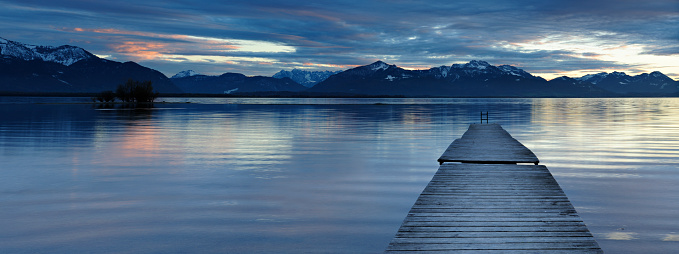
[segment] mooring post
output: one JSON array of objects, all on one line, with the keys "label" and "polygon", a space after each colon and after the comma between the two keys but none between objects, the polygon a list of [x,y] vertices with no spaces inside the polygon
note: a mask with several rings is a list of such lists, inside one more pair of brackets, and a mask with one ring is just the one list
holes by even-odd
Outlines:
[{"label": "mooring post", "polygon": [[[485,120],[488,125],[488,111],[484,114],[482,110],[480,113],[481,113],[481,124],[483,124],[483,120]],[[484,118],[484,115],[485,115],[486,118]]]}]

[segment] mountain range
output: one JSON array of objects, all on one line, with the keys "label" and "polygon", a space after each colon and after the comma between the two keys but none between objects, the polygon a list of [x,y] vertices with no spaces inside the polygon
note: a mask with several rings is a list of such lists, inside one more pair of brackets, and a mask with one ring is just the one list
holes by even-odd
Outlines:
[{"label": "mountain range", "polygon": [[317,94],[330,95],[389,96],[484,97],[588,97],[611,96],[679,96],[679,83],[659,72],[630,76],[621,72],[591,74],[576,78],[560,77],[548,81],[516,67],[508,65],[495,66],[483,61],[473,60],[468,63],[436,67],[424,70],[408,70],[380,61],[339,72],[323,71],[283,70],[270,77],[258,76],[250,77],[237,73],[226,73],[217,76],[203,75],[191,70],[183,71],[169,78],[157,71],[132,62],[123,63],[100,58],[84,49],[67,45],[58,47],[29,45],[0,38],[0,93],[90,93],[110,90],[129,79],[152,81],[155,89],[160,93],[223,94],[256,93],[302,93],[306,96]]},{"label": "mountain range", "polygon": [[566,83],[560,82],[549,82],[542,78],[534,76],[523,70],[509,65],[493,66],[484,61],[473,60],[465,64],[454,64],[450,66],[442,66],[424,70],[408,70],[379,61],[369,65],[353,68],[332,76],[308,90],[310,92],[328,93],[337,92],[345,92],[361,94],[378,95],[433,96],[448,97],[525,96],[529,97],[550,96],[603,96],[606,92],[590,84],[583,82]]},{"label": "mountain range", "polygon": [[308,92],[327,93],[349,93],[373,95],[403,95],[411,97],[420,96],[455,97],[469,97],[506,96],[515,97],[519,96],[532,97],[587,97],[610,96],[675,96],[679,94],[679,82],[673,80],[660,72],[630,76],[622,72],[604,73],[583,76],[579,78],[561,77],[548,81],[540,77],[535,76],[519,68],[508,65],[493,66],[484,61],[473,60],[468,63],[436,67],[425,70],[406,70],[397,66],[388,64],[381,61],[347,70],[330,77],[307,90]]},{"label": "mountain range", "polygon": [[649,74],[646,73],[635,76],[630,76],[622,72],[602,73],[586,75],[577,79],[577,80],[591,83],[600,88],[610,91],[623,94],[637,93],[666,94],[678,93],[677,85],[679,82],[673,80],[660,72],[656,71]]},{"label": "mountain range", "polygon": [[93,93],[108,90],[115,90],[117,86],[129,79],[152,81],[155,89],[162,93],[178,93],[182,92],[163,74],[155,70],[145,67],[133,62],[127,62],[123,63],[100,58],[81,48],[67,45],[57,47],[29,45],[0,38],[0,92],[49,93]]},{"label": "mountain range", "polygon": [[227,73],[217,76],[212,76],[199,74],[192,71],[184,71],[175,75],[171,78],[172,82],[182,90],[187,93],[196,94],[232,94],[243,93],[266,92],[283,92],[281,91],[296,92],[302,91],[307,88],[286,77],[281,79],[276,78],[259,76],[249,77],[239,73]]},{"label": "mountain range", "polygon": [[291,71],[282,70],[271,77],[275,78],[289,78],[298,83],[306,87],[312,87],[318,83],[324,81],[329,77],[333,75],[342,72],[340,71],[309,71],[294,69]]}]

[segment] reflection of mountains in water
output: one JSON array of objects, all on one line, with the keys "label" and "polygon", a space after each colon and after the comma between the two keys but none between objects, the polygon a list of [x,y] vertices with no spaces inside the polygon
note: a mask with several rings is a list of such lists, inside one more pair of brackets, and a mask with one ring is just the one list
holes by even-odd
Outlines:
[{"label": "reflection of mountains in water", "polygon": [[[153,134],[157,138],[174,142],[196,137],[191,135],[220,137],[213,142],[231,142],[230,128],[248,126],[253,132],[251,136],[238,137],[239,142],[277,140],[276,135],[284,135],[290,143],[296,139],[285,130],[300,130],[295,132],[315,136],[326,136],[325,132],[338,132],[348,139],[355,135],[368,133],[377,137],[387,130],[404,128],[403,139],[411,139],[433,135],[450,135],[463,132],[470,123],[480,123],[480,111],[489,112],[490,122],[501,123],[519,137],[527,131],[522,128],[533,126],[535,122],[557,122],[565,126],[572,124],[580,129],[586,121],[607,121],[611,118],[637,119],[643,122],[650,114],[637,114],[625,108],[627,100],[608,99],[450,99],[450,104],[389,104],[389,100],[385,100],[385,104],[350,104],[334,105],[286,104],[270,105],[248,104],[164,104],[151,107],[134,107],[126,105],[43,104],[0,104],[0,127],[9,126],[6,131],[0,132],[0,142],[7,144],[18,137],[28,137],[39,146],[49,147],[62,141],[75,146],[95,147],[100,140],[114,140],[129,135]],[[635,99],[636,106],[653,111],[653,115],[664,114],[659,102],[652,103],[651,99],[645,100]],[[432,127],[445,124],[445,128]],[[112,128],[123,132],[111,132]],[[432,133],[432,131],[444,131],[444,133]]]},{"label": "reflection of mountains in water", "polygon": [[[255,105],[233,104],[167,104],[141,107],[123,104],[96,104],[92,105],[74,104],[40,104],[0,105],[1,119],[4,125],[23,125],[22,132],[42,137],[39,141],[52,142],[63,140],[87,143],[93,140],[102,126],[129,125],[152,125],[167,121],[184,123],[180,128],[189,128],[191,122],[207,118],[246,124],[254,119],[274,129],[294,128],[303,125],[307,122],[322,123],[328,126],[341,122],[352,122],[351,126],[362,128],[369,126],[387,126],[391,124],[424,124],[445,121],[463,125],[477,122],[479,111],[490,111],[490,122],[507,121],[528,123],[530,120],[531,104],[512,104],[494,103],[492,99],[474,102],[470,99],[463,103],[447,104],[435,104],[399,105],[393,104],[371,105]],[[80,135],[78,139],[70,138],[73,134]],[[0,138],[8,138],[7,134]],[[197,117],[186,117],[190,115]]]}]

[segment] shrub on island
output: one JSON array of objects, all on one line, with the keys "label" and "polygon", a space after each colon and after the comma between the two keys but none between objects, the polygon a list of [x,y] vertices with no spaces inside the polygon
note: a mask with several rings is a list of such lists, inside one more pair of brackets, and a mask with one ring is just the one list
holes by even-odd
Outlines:
[{"label": "shrub on island", "polygon": [[153,91],[153,86],[151,81],[144,81],[142,82],[130,79],[126,83],[119,85],[114,95],[119,99],[124,102],[137,102],[152,103],[158,96],[158,92]]}]

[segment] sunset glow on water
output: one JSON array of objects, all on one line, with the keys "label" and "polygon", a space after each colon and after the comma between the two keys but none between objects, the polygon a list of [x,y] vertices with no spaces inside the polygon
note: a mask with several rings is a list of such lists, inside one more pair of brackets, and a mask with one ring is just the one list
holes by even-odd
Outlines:
[{"label": "sunset glow on water", "polygon": [[438,168],[437,158],[453,140],[460,137],[470,123],[478,123],[480,111],[490,111],[490,121],[498,123],[539,157],[540,163],[548,167],[606,253],[668,253],[678,248],[679,174],[679,100],[673,98],[585,99],[237,99],[161,98],[166,101],[193,103],[159,104],[149,109],[100,108],[89,104],[32,104],[25,99],[3,97],[0,101],[0,203],[2,220],[0,224],[0,252],[101,253],[115,252],[294,253],[302,249],[312,252],[354,253],[381,253],[390,242],[414,201]]}]

